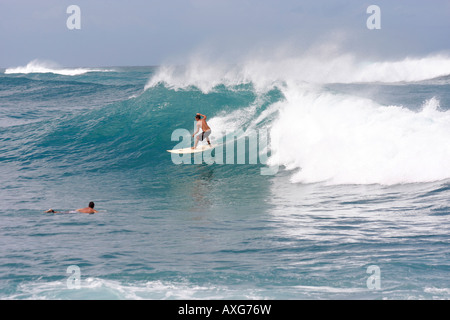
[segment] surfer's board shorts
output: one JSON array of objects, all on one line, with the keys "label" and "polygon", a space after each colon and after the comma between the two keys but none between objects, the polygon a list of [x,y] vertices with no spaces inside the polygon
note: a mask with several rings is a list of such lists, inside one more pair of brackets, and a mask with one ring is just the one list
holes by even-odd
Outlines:
[{"label": "surfer's board shorts", "polygon": [[202,132],[200,139],[202,141],[206,138],[208,138],[210,136],[211,132],[211,130],[206,131]]}]

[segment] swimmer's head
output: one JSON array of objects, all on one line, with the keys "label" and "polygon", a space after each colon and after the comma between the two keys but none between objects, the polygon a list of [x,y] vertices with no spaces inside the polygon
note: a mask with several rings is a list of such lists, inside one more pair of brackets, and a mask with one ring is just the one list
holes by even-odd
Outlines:
[{"label": "swimmer's head", "polygon": [[95,205],[94,202],[90,202],[89,205],[89,207],[93,209]]}]

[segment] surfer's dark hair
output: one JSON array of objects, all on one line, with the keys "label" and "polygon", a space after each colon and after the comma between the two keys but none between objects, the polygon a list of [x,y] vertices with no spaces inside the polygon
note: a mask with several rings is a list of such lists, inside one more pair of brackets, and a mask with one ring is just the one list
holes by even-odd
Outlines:
[{"label": "surfer's dark hair", "polygon": [[201,119],[200,115],[196,115],[195,118],[197,119]]},{"label": "surfer's dark hair", "polygon": [[95,205],[94,202],[90,202],[89,205],[89,207],[93,209]]}]

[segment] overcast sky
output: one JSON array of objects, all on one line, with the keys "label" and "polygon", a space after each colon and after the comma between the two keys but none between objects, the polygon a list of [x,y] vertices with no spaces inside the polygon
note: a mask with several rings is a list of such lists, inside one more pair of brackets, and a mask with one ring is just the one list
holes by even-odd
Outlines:
[{"label": "overcast sky", "polygon": [[[279,46],[290,46],[300,51],[313,45],[332,43],[340,46],[342,50],[357,54],[386,58],[423,55],[450,50],[450,0],[397,0],[393,1],[337,0],[316,0],[310,1],[288,0],[40,0],[0,0],[0,67],[22,66],[34,59],[49,60],[64,66],[110,66],[133,65],[158,65],[167,61],[182,63],[193,51],[202,50],[233,59],[252,51],[270,51]],[[65,24],[70,15],[66,13],[67,6],[77,4],[81,10],[81,30],[69,30]],[[370,14],[366,13],[367,6],[377,4],[381,10],[381,30],[370,30],[365,26]]]}]

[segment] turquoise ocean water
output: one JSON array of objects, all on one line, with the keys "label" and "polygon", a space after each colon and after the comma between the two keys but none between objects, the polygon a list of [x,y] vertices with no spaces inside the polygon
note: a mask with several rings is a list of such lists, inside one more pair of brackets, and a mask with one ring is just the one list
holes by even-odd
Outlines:
[{"label": "turquoise ocean water", "polygon": [[[0,299],[448,299],[450,295],[450,204],[450,73],[415,77],[398,72],[398,78],[360,78],[342,82],[338,77],[319,83],[311,78],[264,72],[264,79],[252,66],[247,69],[231,68],[204,69],[175,67],[124,67],[47,70],[0,70]],[[262,176],[261,171],[267,164],[175,164],[167,150],[178,144],[170,138],[175,129],[193,130],[193,117],[198,112],[206,114],[212,130],[212,139],[220,140],[226,130],[266,130],[277,143],[271,150],[269,164],[278,166],[276,174]],[[48,209],[68,211],[87,206],[88,201],[96,202],[97,215],[42,213]],[[79,267],[77,287],[70,287],[72,273],[67,273],[69,265]],[[370,266],[376,266],[378,273],[368,272]]]}]

